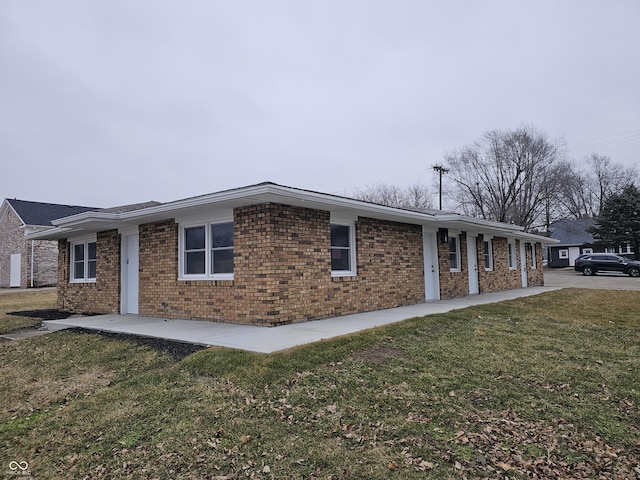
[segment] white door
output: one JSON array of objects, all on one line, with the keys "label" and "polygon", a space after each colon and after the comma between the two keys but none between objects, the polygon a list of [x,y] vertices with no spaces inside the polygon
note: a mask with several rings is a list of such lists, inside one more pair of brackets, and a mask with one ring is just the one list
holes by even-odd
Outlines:
[{"label": "white door", "polygon": [[11,254],[10,261],[10,287],[21,287],[21,254]]},{"label": "white door", "polygon": [[440,299],[437,242],[437,233],[428,231],[423,228],[423,246],[424,268],[425,294],[425,301],[432,301]]},{"label": "white door", "polygon": [[467,235],[467,248],[468,266],[469,294],[473,295],[479,293],[478,275],[478,267],[477,244],[477,237]]},{"label": "white door", "polygon": [[527,268],[526,255],[525,242],[520,240],[520,266],[521,270],[522,288],[528,288],[527,273]]},{"label": "white door", "polygon": [[123,274],[122,297],[122,313],[133,314],[138,314],[138,304],[139,298],[138,294],[139,282],[139,235],[135,234],[133,235],[127,235],[123,240]]},{"label": "white door", "polygon": [[569,247],[569,266],[575,266],[575,261],[580,254],[580,248],[578,247]]}]

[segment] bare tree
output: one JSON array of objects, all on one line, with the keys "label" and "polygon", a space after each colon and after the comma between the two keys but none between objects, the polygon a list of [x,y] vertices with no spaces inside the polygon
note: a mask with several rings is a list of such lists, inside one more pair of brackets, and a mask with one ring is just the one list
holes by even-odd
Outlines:
[{"label": "bare tree", "polygon": [[565,211],[565,217],[573,218],[594,217],[600,214],[606,199],[623,191],[626,186],[633,184],[638,172],[634,167],[628,167],[612,162],[609,157],[594,153],[580,162],[564,162],[556,175],[561,179],[559,186],[559,201]]},{"label": "bare tree", "polygon": [[421,184],[416,183],[404,188],[394,185],[379,183],[375,184],[357,192],[353,197],[357,199],[389,206],[411,208],[421,208],[428,209],[433,207],[433,200],[428,188]]},{"label": "bare tree", "polygon": [[557,190],[557,164],[564,159],[564,141],[550,141],[544,133],[530,126],[523,126],[512,131],[494,130],[486,132],[481,140],[446,155],[450,170],[449,176],[453,180],[457,205],[464,213],[492,220],[521,225],[528,229],[547,223],[546,215],[551,201]]}]

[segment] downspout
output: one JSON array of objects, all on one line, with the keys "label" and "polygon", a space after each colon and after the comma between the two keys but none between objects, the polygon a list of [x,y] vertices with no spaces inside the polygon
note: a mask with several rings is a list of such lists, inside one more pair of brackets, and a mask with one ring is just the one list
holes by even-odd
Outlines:
[{"label": "downspout", "polygon": [[34,241],[32,238],[31,243],[31,252],[30,273],[30,285],[32,289],[34,286],[34,277],[33,279],[34,273]]}]

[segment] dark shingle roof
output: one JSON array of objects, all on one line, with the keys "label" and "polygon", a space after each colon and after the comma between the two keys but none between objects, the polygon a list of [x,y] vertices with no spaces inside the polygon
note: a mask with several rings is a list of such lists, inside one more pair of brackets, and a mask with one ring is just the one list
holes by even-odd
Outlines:
[{"label": "dark shingle roof", "polygon": [[594,236],[587,230],[595,224],[594,219],[580,219],[578,220],[561,220],[552,224],[550,227],[551,233],[550,237],[559,240],[561,245],[573,245],[594,244]]},{"label": "dark shingle roof", "polygon": [[7,199],[7,201],[23,221],[25,225],[42,226],[53,226],[50,221],[88,211],[100,210],[94,207],[61,205],[12,199]]}]

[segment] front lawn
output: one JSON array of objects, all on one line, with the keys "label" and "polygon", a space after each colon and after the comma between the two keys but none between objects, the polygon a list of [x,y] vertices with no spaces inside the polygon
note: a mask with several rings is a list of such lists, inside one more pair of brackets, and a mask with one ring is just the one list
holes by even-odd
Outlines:
[{"label": "front lawn", "polygon": [[413,319],[383,328],[268,355],[213,348],[202,350],[180,360],[141,342],[90,333],[64,331],[25,340],[1,343],[0,477],[13,474],[10,467],[25,466],[34,478],[304,479],[615,478],[640,478],[640,386],[640,293],[625,291],[563,290],[517,300]]}]

